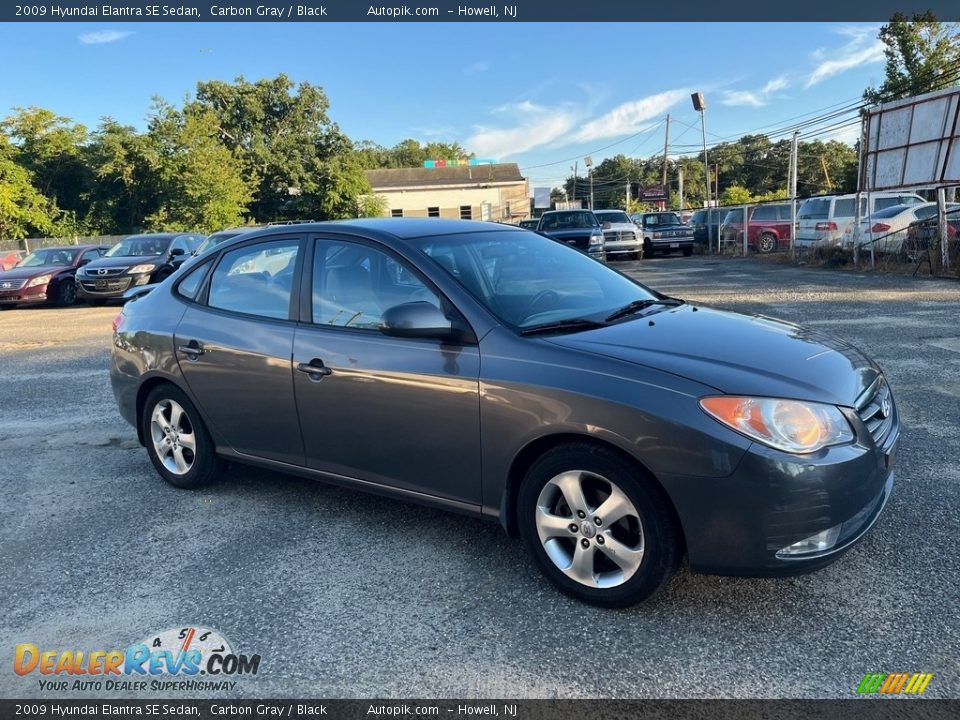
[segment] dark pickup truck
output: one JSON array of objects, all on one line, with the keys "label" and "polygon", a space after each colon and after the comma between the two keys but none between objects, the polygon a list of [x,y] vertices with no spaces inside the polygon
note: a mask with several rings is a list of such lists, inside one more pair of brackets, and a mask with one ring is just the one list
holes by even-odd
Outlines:
[{"label": "dark pickup truck", "polygon": [[693,251],[694,237],[692,227],[683,223],[676,212],[645,212],[632,217],[641,230],[643,239],[643,251],[644,257],[650,257],[657,253],[668,254],[674,252],[681,252],[685,256],[691,256]]},{"label": "dark pickup truck", "polygon": [[604,237],[601,224],[591,210],[564,210],[546,212],[541,216],[537,231],[558,241],[573,246],[597,260],[602,262],[606,261],[604,246]]}]

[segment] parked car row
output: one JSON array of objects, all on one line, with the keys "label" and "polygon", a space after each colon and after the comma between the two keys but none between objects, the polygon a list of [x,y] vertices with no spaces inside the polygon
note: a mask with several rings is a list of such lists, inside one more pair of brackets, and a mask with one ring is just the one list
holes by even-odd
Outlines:
[{"label": "parked car row", "polygon": [[0,272],[0,308],[7,309],[21,305],[46,304],[69,306],[81,299],[92,305],[102,305],[109,300],[120,299],[129,288],[159,282],[168,277],[199,247],[205,236],[187,233],[157,233],[129,236],[113,246],[79,245],[37,249],[24,257],[11,268]]},{"label": "parked car row", "polygon": [[[642,256],[651,257],[658,253],[680,252],[685,256],[692,255],[694,240],[692,228],[681,220],[677,213],[664,211],[630,214],[618,209],[605,209],[593,211],[585,209],[547,211],[542,215],[533,229],[556,240],[574,246],[601,261],[616,259],[637,259]],[[530,221],[521,221],[520,227],[524,227]]]}]

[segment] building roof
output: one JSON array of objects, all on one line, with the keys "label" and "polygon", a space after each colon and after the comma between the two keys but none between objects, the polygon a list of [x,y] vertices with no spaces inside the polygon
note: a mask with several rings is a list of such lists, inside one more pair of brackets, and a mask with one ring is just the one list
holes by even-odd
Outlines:
[{"label": "building roof", "polygon": [[434,168],[408,168],[367,170],[366,175],[374,191],[411,188],[448,186],[481,185],[496,183],[521,183],[525,181],[516,163]]}]

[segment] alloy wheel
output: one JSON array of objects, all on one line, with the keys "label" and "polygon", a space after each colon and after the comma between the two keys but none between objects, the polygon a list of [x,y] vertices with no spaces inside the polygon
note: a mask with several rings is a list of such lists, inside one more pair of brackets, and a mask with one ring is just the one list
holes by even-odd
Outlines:
[{"label": "alloy wheel", "polygon": [[580,470],[573,470],[557,474],[545,484],[538,497],[535,522],[538,535],[544,550],[554,565],[572,580],[590,588],[610,588],[623,584],[636,574],[644,558],[644,532],[639,513],[631,500],[616,484],[600,475]]},{"label": "alloy wheel", "polygon": [[158,458],[166,470],[175,475],[182,476],[190,472],[196,460],[196,439],[190,419],[183,407],[173,399],[163,399],[156,404],[151,415],[150,432],[153,448]]}]

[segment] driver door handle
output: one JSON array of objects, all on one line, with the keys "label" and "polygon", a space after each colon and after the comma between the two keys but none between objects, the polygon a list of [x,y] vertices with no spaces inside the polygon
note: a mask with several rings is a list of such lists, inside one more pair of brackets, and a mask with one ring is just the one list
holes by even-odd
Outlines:
[{"label": "driver door handle", "polygon": [[193,360],[204,353],[205,351],[202,345],[197,340],[190,340],[187,344],[178,346],[178,351],[188,356],[188,358]]},{"label": "driver door handle", "polygon": [[324,365],[323,361],[318,358],[314,358],[308,363],[300,363],[296,366],[298,371],[306,373],[312,381],[319,382],[322,378],[332,374],[332,369]]}]

